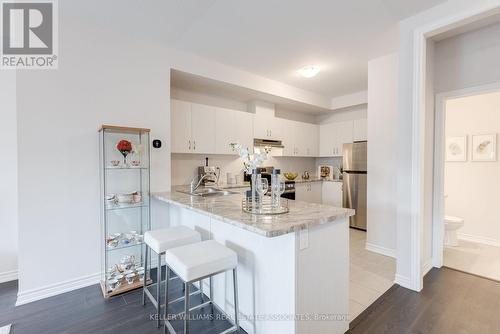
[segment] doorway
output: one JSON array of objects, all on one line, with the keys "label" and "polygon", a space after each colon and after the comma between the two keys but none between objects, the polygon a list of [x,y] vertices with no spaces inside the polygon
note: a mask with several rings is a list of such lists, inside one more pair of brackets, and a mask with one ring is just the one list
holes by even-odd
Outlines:
[{"label": "doorway", "polygon": [[435,170],[433,252],[435,266],[443,266],[495,280],[500,281],[500,207],[496,201],[500,196],[500,161],[497,150],[500,131],[500,83],[437,95],[436,103]]}]

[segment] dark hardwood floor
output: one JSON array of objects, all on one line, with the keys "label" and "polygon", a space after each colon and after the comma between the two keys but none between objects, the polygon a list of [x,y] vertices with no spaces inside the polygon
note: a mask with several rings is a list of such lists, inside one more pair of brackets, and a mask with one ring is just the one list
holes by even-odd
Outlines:
[{"label": "dark hardwood floor", "polygon": [[[155,314],[155,310],[151,303],[147,301],[146,306],[142,306],[142,290],[137,290],[105,300],[102,296],[99,284],[73,291],[17,307],[14,307],[17,291],[17,281],[0,284],[0,327],[13,323],[11,334],[23,334],[94,333],[115,333],[126,334],[139,333],[143,334],[152,333],[158,334],[163,332],[163,328],[157,329],[155,320],[149,316]],[[219,333],[232,326],[227,320],[207,320],[191,321],[190,333],[205,334]],[[170,291],[172,299],[181,296],[182,288],[180,280],[173,280]],[[202,314],[211,315],[211,306],[194,311],[191,317],[199,319]],[[180,313],[183,309],[182,302],[169,307],[169,313]],[[182,321],[174,321],[173,326],[178,333],[182,333]],[[201,303],[200,295],[191,297],[192,306]],[[242,329],[239,333],[246,333]]]},{"label": "dark hardwood floor", "polygon": [[[395,285],[351,323],[350,333],[388,333],[401,334],[405,333],[474,334],[500,333],[500,283],[446,268],[431,270],[424,280],[425,287],[420,294]],[[98,284],[14,308],[17,290],[17,281],[0,284],[0,327],[13,322],[12,333],[46,334],[65,333],[160,333],[150,315],[155,313],[150,302],[144,307],[141,303],[141,290],[135,291],[107,300],[103,299]],[[199,334],[217,333],[229,327],[229,322],[218,320],[193,321],[192,333]],[[176,280],[172,286],[172,294],[181,295],[180,281]],[[177,321],[174,327],[181,332],[181,322]],[[199,313],[208,314],[212,310],[208,307]],[[180,302],[173,311],[180,312],[182,306]],[[199,298],[194,297],[192,301],[199,302]],[[327,333],[309,333],[313,334],[329,334]]]},{"label": "dark hardwood floor", "polygon": [[500,333],[500,283],[447,268],[433,269],[424,277],[424,288],[420,294],[395,285],[351,323],[350,333],[391,333],[398,334],[409,333],[462,334],[495,334]]}]

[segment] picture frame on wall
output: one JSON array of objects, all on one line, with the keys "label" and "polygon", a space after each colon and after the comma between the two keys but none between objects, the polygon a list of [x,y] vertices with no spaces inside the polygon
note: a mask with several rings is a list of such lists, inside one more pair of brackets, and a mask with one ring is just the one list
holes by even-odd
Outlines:
[{"label": "picture frame on wall", "polygon": [[446,162],[467,162],[467,136],[450,136],[446,138]]},{"label": "picture frame on wall", "polygon": [[481,134],[477,135],[472,135],[472,161],[479,162],[493,162],[497,160],[497,154],[496,150],[497,142],[497,134]]}]

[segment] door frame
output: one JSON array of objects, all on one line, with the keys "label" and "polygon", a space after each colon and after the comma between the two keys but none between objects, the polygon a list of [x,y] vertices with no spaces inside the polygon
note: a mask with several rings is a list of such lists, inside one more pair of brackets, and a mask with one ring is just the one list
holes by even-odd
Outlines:
[{"label": "door frame", "polygon": [[444,235],[444,190],[445,168],[445,147],[446,139],[445,135],[446,115],[446,101],[453,99],[485,94],[489,93],[500,92],[500,82],[494,83],[441,93],[436,95],[435,106],[435,128],[434,163],[433,207],[432,238],[432,263],[434,267],[439,268],[443,267]]},{"label": "door frame", "polygon": [[[411,99],[412,121],[411,156],[410,215],[410,233],[408,242],[410,246],[410,275],[409,280],[396,281],[406,287],[416,291],[421,291],[423,287],[423,277],[425,273],[422,263],[424,247],[423,241],[424,229],[424,199],[425,165],[426,159],[425,140],[426,126],[425,128],[426,100],[427,60],[427,41],[438,34],[455,29],[475,21],[483,19],[498,13],[500,9],[500,1],[491,1],[486,3],[471,4],[469,8],[444,18],[440,18],[432,22],[413,29],[412,72],[412,92]],[[398,261],[406,261],[406,258],[398,257]]]}]

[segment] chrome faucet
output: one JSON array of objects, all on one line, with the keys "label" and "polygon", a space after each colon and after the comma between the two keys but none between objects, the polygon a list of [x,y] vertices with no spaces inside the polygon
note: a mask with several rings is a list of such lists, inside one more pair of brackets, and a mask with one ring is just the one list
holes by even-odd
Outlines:
[{"label": "chrome faucet", "polygon": [[[213,177],[212,176],[211,174],[206,174],[200,177],[196,176],[190,183],[190,192],[193,193],[197,190],[203,181],[204,180],[207,178]],[[196,183],[196,178],[197,180],[199,177],[199,179]]]}]

